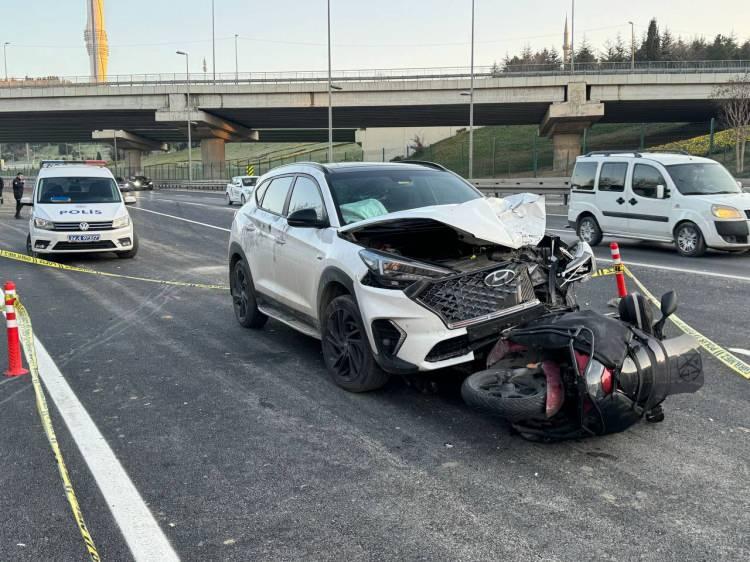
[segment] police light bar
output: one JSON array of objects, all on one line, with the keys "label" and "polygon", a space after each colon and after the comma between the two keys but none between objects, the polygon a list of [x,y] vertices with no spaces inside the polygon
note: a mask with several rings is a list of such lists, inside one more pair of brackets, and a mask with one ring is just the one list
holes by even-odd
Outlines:
[{"label": "police light bar", "polygon": [[87,165],[103,167],[107,166],[107,162],[103,160],[43,160],[40,164],[41,168],[53,167],[53,166],[76,165]]}]

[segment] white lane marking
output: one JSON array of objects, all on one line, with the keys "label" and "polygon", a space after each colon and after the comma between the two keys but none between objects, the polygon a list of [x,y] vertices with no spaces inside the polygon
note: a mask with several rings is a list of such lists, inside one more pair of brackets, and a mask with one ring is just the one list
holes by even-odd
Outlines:
[{"label": "white lane marking", "polygon": [[40,377],[78,447],[115,519],[136,561],[179,561],[178,557],[136,488],[105,439],[39,340],[34,337]]},{"label": "white lane marking", "polygon": [[[114,453],[90,416],[75,394],[41,342],[34,333],[34,339],[39,375],[52,401],[56,406],[112,513],[136,562],[179,562],[179,558]],[[0,288],[0,297],[4,297],[4,292]]]},{"label": "white lane marking", "polygon": [[743,355],[750,356],[750,350],[739,348],[728,348],[728,350],[734,353],[742,354]]},{"label": "white lane marking", "polygon": [[225,211],[237,212],[237,208],[232,208],[228,206],[223,201],[221,205],[212,205],[204,203],[198,203],[194,202],[184,201],[169,199],[164,199],[160,198],[150,197],[146,201],[151,201],[168,202],[178,204],[184,204],[205,207]]},{"label": "white lane marking", "polygon": [[195,224],[214,229],[226,232],[231,232],[231,230],[226,228],[216,226],[176,216],[147,209],[140,207],[129,207],[132,209],[138,209],[138,210],[179,220],[190,223]]}]

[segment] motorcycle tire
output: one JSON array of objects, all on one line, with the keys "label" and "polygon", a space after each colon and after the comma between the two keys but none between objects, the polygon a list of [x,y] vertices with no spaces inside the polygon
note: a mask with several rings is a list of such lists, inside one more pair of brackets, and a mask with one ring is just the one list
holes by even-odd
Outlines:
[{"label": "motorcycle tire", "polygon": [[520,422],[526,420],[545,418],[546,396],[546,380],[544,372],[527,370],[522,374],[518,374],[518,370],[502,369],[490,369],[475,373],[467,378],[462,384],[461,393],[465,402],[470,406],[505,419],[512,423]]}]

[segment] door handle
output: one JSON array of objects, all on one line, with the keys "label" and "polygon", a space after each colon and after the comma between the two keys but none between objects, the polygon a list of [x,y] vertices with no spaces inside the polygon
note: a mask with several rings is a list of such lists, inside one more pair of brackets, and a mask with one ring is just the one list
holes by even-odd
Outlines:
[{"label": "door handle", "polygon": [[625,203],[625,200],[621,197],[619,197],[616,201],[617,203],[621,205]]},{"label": "door handle", "polygon": [[275,238],[275,243],[281,245],[285,244],[286,242],[286,240],[281,238]]},{"label": "door handle", "polygon": [[631,205],[635,205],[639,202],[634,198],[632,198],[627,202]]}]

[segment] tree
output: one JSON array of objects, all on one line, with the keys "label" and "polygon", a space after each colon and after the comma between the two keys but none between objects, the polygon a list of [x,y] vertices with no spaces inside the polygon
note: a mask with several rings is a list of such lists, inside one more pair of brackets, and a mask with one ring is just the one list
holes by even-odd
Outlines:
[{"label": "tree", "polygon": [[714,93],[714,97],[718,102],[721,119],[729,128],[734,129],[736,158],[736,171],[741,174],[744,170],[744,160],[747,141],[750,134],[750,71],[743,75],[731,80],[724,86],[717,88]]},{"label": "tree", "polygon": [[673,51],[674,45],[674,39],[671,32],[666,28],[661,37],[660,53],[659,60],[670,61],[674,60],[674,55]]},{"label": "tree", "polygon": [[491,67],[490,72],[491,76],[496,77],[500,76],[502,71],[500,67],[497,62],[498,61],[494,61]]},{"label": "tree", "polygon": [[581,44],[578,48],[575,53],[575,61],[576,65],[581,64],[587,64],[596,63],[597,59],[595,53],[590,45],[584,36]]},{"label": "tree", "polygon": [[626,47],[620,34],[618,33],[614,44],[608,40],[605,44],[605,50],[601,58],[601,62],[616,63],[621,63],[629,61],[630,57],[628,52],[628,48]]},{"label": "tree", "polygon": [[656,61],[660,60],[661,39],[656,19],[654,18],[650,21],[646,35],[638,52],[636,57],[640,60],[651,61]]},{"label": "tree", "polygon": [[102,156],[100,151],[97,151],[96,156],[96,160],[102,161]]}]

